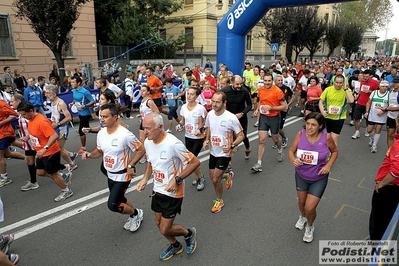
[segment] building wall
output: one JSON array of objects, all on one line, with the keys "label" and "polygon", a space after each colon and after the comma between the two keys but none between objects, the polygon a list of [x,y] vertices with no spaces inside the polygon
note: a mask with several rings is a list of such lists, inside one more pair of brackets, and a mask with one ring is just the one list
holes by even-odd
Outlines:
[{"label": "building wall", "polygon": [[[42,43],[32,30],[25,20],[19,20],[14,15],[15,13],[12,7],[13,0],[2,0],[0,4],[0,14],[10,14],[12,28],[16,53],[16,58],[8,58],[0,57],[0,70],[1,74],[4,66],[10,66],[12,71],[17,68],[21,70],[22,73],[26,78],[31,76],[36,78],[41,75],[47,78],[52,69],[52,65],[57,63],[50,49]],[[73,41],[72,49],[74,55],[65,60],[65,65],[69,65],[72,69],[78,66],[82,66],[87,62],[92,62],[96,68],[97,56],[97,51],[95,27],[94,8],[94,4],[92,0],[82,8],[80,17],[75,24],[76,29],[72,31]]]}]

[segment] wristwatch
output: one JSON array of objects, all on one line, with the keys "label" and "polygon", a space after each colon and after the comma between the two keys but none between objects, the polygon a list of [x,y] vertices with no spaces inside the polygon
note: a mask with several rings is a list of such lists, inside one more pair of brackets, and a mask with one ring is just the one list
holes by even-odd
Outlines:
[{"label": "wristwatch", "polygon": [[56,124],[59,126],[61,126],[61,123],[59,122]]},{"label": "wristwatch", "polygon": [[50,148],[48,147],[50,146],[46,145],[45,144],[44,149],[48,150]]},{"label": "wristwatch", "polygon": [[130,164],[127,166],[129,169],[134,169],[134,172],[136,170],[135,166],[134,166]]},{"label": "wristwatch", "polygon": [[178,185],[182,184],[183,180],[183,179],[177,176],[176,175],[175,180],[177,185]]}]

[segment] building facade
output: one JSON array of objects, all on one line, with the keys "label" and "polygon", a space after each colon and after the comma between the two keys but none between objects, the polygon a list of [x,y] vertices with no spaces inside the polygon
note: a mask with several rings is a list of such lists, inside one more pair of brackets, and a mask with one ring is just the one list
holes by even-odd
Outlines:
[{"label": "building facade", "polygon": [[[56,61],[52,53],[48,47],[43,44],[25,20],[16,19],[12,5],[13,0],[2,0],[0,4],[0,67],[2,72],[4,66],[10,66],[12,71],[18,68],[26,78],[33,77],[43,76],[47,78],[52,68]],[[92,0],[82,8],[80,16],[74,26],[76,27],[71,33],[72,43],[65,57],[65,66],[69,65],[72,70],[77,67],[82,67],[85,63],[90,62],[96,67],[97,61],[97,50],[94,11],[94,4]]]}]

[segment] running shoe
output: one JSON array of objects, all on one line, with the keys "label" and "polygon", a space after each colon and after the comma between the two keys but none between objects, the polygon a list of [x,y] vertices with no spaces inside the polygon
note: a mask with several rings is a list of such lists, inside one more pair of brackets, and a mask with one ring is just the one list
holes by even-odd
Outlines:
[{"label": "running shoe", "polygon": [[202,191],[204,189],[205,183],[205,178],[203,175],[199,180],[198,182],[196,179],[197,183],[197,191]]},{"label": "running shoe", "polygon": [[172,130],[171,129],[167,129],[166,132],[168,133],[172,133]]},{"label": "running shoe", "polygon": [[28,182],[23,186],[21,186],[21,190],[23,191],[27,191],[32,190],[39,188],[39,184],[37,182],[33,183],[29,182],[31,181],[26,181]]},{"label": "running shoe", "polygon": [[262,166],[259,164],[257,163],[250,169],[256,172],[262,172]]},{"label": "running shoe", "polygon": [[61,170],[62,173],[67,173],[71,172],[71,165],[69,164],[64,164],[65,168],[66,169]]},{"label": "running shoe", "polygon": [[282,162],[284,158],[284,153],[280,152],[278,154],[277,160],[278,158],[278,162]]},{"label": "running shoe", "polygon": [[192,183],[193,186],[197,186],[199,182],[199,179],[195,179]]},{"label": "running shoe", "polygon": [[282,147],[285,148],[287,147],[288,138],[287,137],[283,137],[282,140]]},{"label": "running shoe", "polygon": [[372,146],[371,149],[371,153],[377,153],[377,147],[376,146]]},{"label": "running shoe", "polygon": [[368,145],[371,147],[373,146],[374,139],[371,137],[370,136]]},{"label": "running shoe", "polygon": [[251,155],[251,150],[247,151],[246,149],[245,154],[245,160],[249,160]]},{"label": "running shoe", "polygon": [[295,229],[296,228],[300,230],[303,230],[304,227],[306,222],[307,222],[307,218],[301,215],[299,215],[299,218],[295,225]]},{"label": "running shoe", "polygon": [[212,213],[217,213],[221,211],[223,206],[224,206],[224,201],[222,200],[214,200],[214,202],[213,200],[214,204],[211,210]]},{"label": "running shoe", "polygon": [[20,256],[17,254],[13,254],[14,253],[10,254],[6,254],[7,257],[13,265],[18,265],[18,264],[20,260]]},{"label": "running shoe", "polygon": [[13,182],[12,179],[8,178],[4,179],[6,178],[0,178],[0,187],[2,187],[9,184]]},{"label": "running shoe", "polygon": [[76,169],[77,169],[78,165],[77,167],[77,164],[73,163],[74,164],[70,164],[70,171],[72,171]]},{"label": "running shoe", "polygon": [[187,230],[190,230],[192,234],[191,235],[190,237],[184,238],[186,243],[186,253],[189,254],[193,254],[196,249],[197,244],[196,237],[196,228],[193,227]]},{"label": "running shoe", "polygon": [[59,202],[64,201],[68,198],[72,196],[73,194],[72,190],[68,190],[70,191],[62,191],[54,200],[54,201]]},{"label": "running shoe", "polygon": [[354,133],[351,138],[354,139],[360,138],[360,134],[358,131]]},{"label": "running shoe", "polygon": [[143,210],[141,209],[137,209],[138,213],[137,215],[132,218],[131,219],[131,225],[129,229],[132,232],[134,232],[138,230],[140,226],[143,219]]},{"label": "running shoe", "polygon": [[229,177],[225,178],[225,187],[226,189],[230,189],[232,186],[233,182],[232,180],[234,176],[234,172],[232,171],[231,170],[228,174],[228,176]]},{"label": "running shoe", "polygon": [[64,180],[67,186],[68,184],[68,187],[71,183],[72,173],[71,171],[66,173],[61,173],[61,175]]},{"label": "running shoe", "polygon": [[314,230],[314,226],[306,226],[305,228],[305,232],[303,237],[303,241],[309,243],[311,243],[313,239]]},{"label": "running shoe", "polygon": [[276,143],[275,142],[272,146],[273,149],[277,149],[278,147]]},{"label": "running shoe", "polygon": [[14,240],[14,234],[10,234],[6,235],[1,235],[0,239],[3,240],[0,243],[0,249],[4,254],[8,253],[9,248],[11,244]]},{"label": "running shoe", "polygon": [[145,155],[139,160],[139,164],[143,164],[147,162],[146,155]]},{"label": "running shoe", "polygon": [[364,136],[367,137],[369,137],[371,135],[366,131]]},{"label": "running shoe", "polygon": [[176,131],[181,132],[184,130],[184,126],[180,126],[180,129]]},{"label": "running shoe", "polygon": [[351,120],[349,124],[349,125],[354,126],[355,124],[354,125],[354,120]]},{"label": "running shoe", "polygon": [[254,125],[254,127],[258,127],[259,126],[259,122],[257,121]]},{"label": "running shoe", "polygon": [[304,117],[305,115],[302,111],[299,115],[299,117]]},{"label": "running shoe", "polygon": [[173,245],[170,245],[165,251],[160,254],[160,259],[164,261],[171,259],[175,254],[181,254],[183,251],[183,247],[179,241],[178,243],[178,247],[174,247]]},{"label": "running shoe", "polygon": [[79,150],[78,151],[79,156],[80,155],[84,152],[86,151],[86,149],[82,147],[81,146]]}]

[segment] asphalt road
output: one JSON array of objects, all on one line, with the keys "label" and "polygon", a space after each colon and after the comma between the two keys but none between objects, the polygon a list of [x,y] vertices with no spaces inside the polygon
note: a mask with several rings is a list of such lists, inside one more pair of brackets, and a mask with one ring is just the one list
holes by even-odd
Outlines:
[{"label": "asphalt road", "polygon": [[[24,161],[7,160],[8,173],[14,182],[0,189],[0,194],[5,206],[5,221],[1,224],[0,233],[16,233],[16,239],[11,248],[11,252],[21,254],[21,265],[97,265],[241,265],[318,265],[319,240],[361,240],[367,237],[369,216],[374,177],[386,151],[386,131],[382,132],[378,154],[369,153],[368,138],[364,137],[364,124],[361,129],[362,137],[356,140],[350,139],[355,129],[346,122],[339,141],[339,157],[332,170],[327,188],[318,208],[318,215],[315,222],[315,237],[312,243],[306,245],[302,240],[303,232],[293,228],[299,213],[297,206],[293,167],[286,156],[283,162],[277,162],[277,151],[271,148],[271,138],[267,140],[262,173],[252,173],[251,168],[257,161],[255,151],[249,160],[244,160],[244,147],[240,146],[233,160],[234,177],[233,187],[224,193],[225,206],[220,213],[214,214],[210,212],[215,195],[211,181],[207,179],[204,191],[198,192],[191,184],[193,176],[188,178],[182,212],[175,221],[186,227],[196,226],[198,237],[198,246],[196,252],[189,256],[183,253],[166,262],[159,261],[159,253],[168,247],[168,242],[159,232],[154,222],[153,213],[150,208],[151,185],[141,194],[134,188],[144,171],[144,164],[137,167],[138,174],[128,191],[127,196],[135,206],[144,209],[144,218],[141,228],[135,233],[126,232],[122,227],[127,217],[109,211],[106,205],[108,194],[106,179],[99,170],[100,160],[77,161],[79,167],[73,173],[72,183],[73,197],[61,203],[53,202],[60,190],[50,179],[38,177],[40,188],[33,191],[23,192],[19,189],[29,178]],[[304,124],[298,116],[289,116],[285,130],[291,145],[291,140]],[[79,147],[79,137],[72,128],[66,148],[77,151]],[[257,147],[257,130],[252,126],[255,120],[250,118],[249,134],[254,152]],[[200,157],[202,170],[208,177],[208,152],[201,152]],[[88,150],[94,150],[96,134],[88,134]],[[138,121],[134,120],[124,120],[138,136]],[[183,140],[183,132],[174,133]],[[298,114],[298,110],[293,108],[292,115]]]}]

